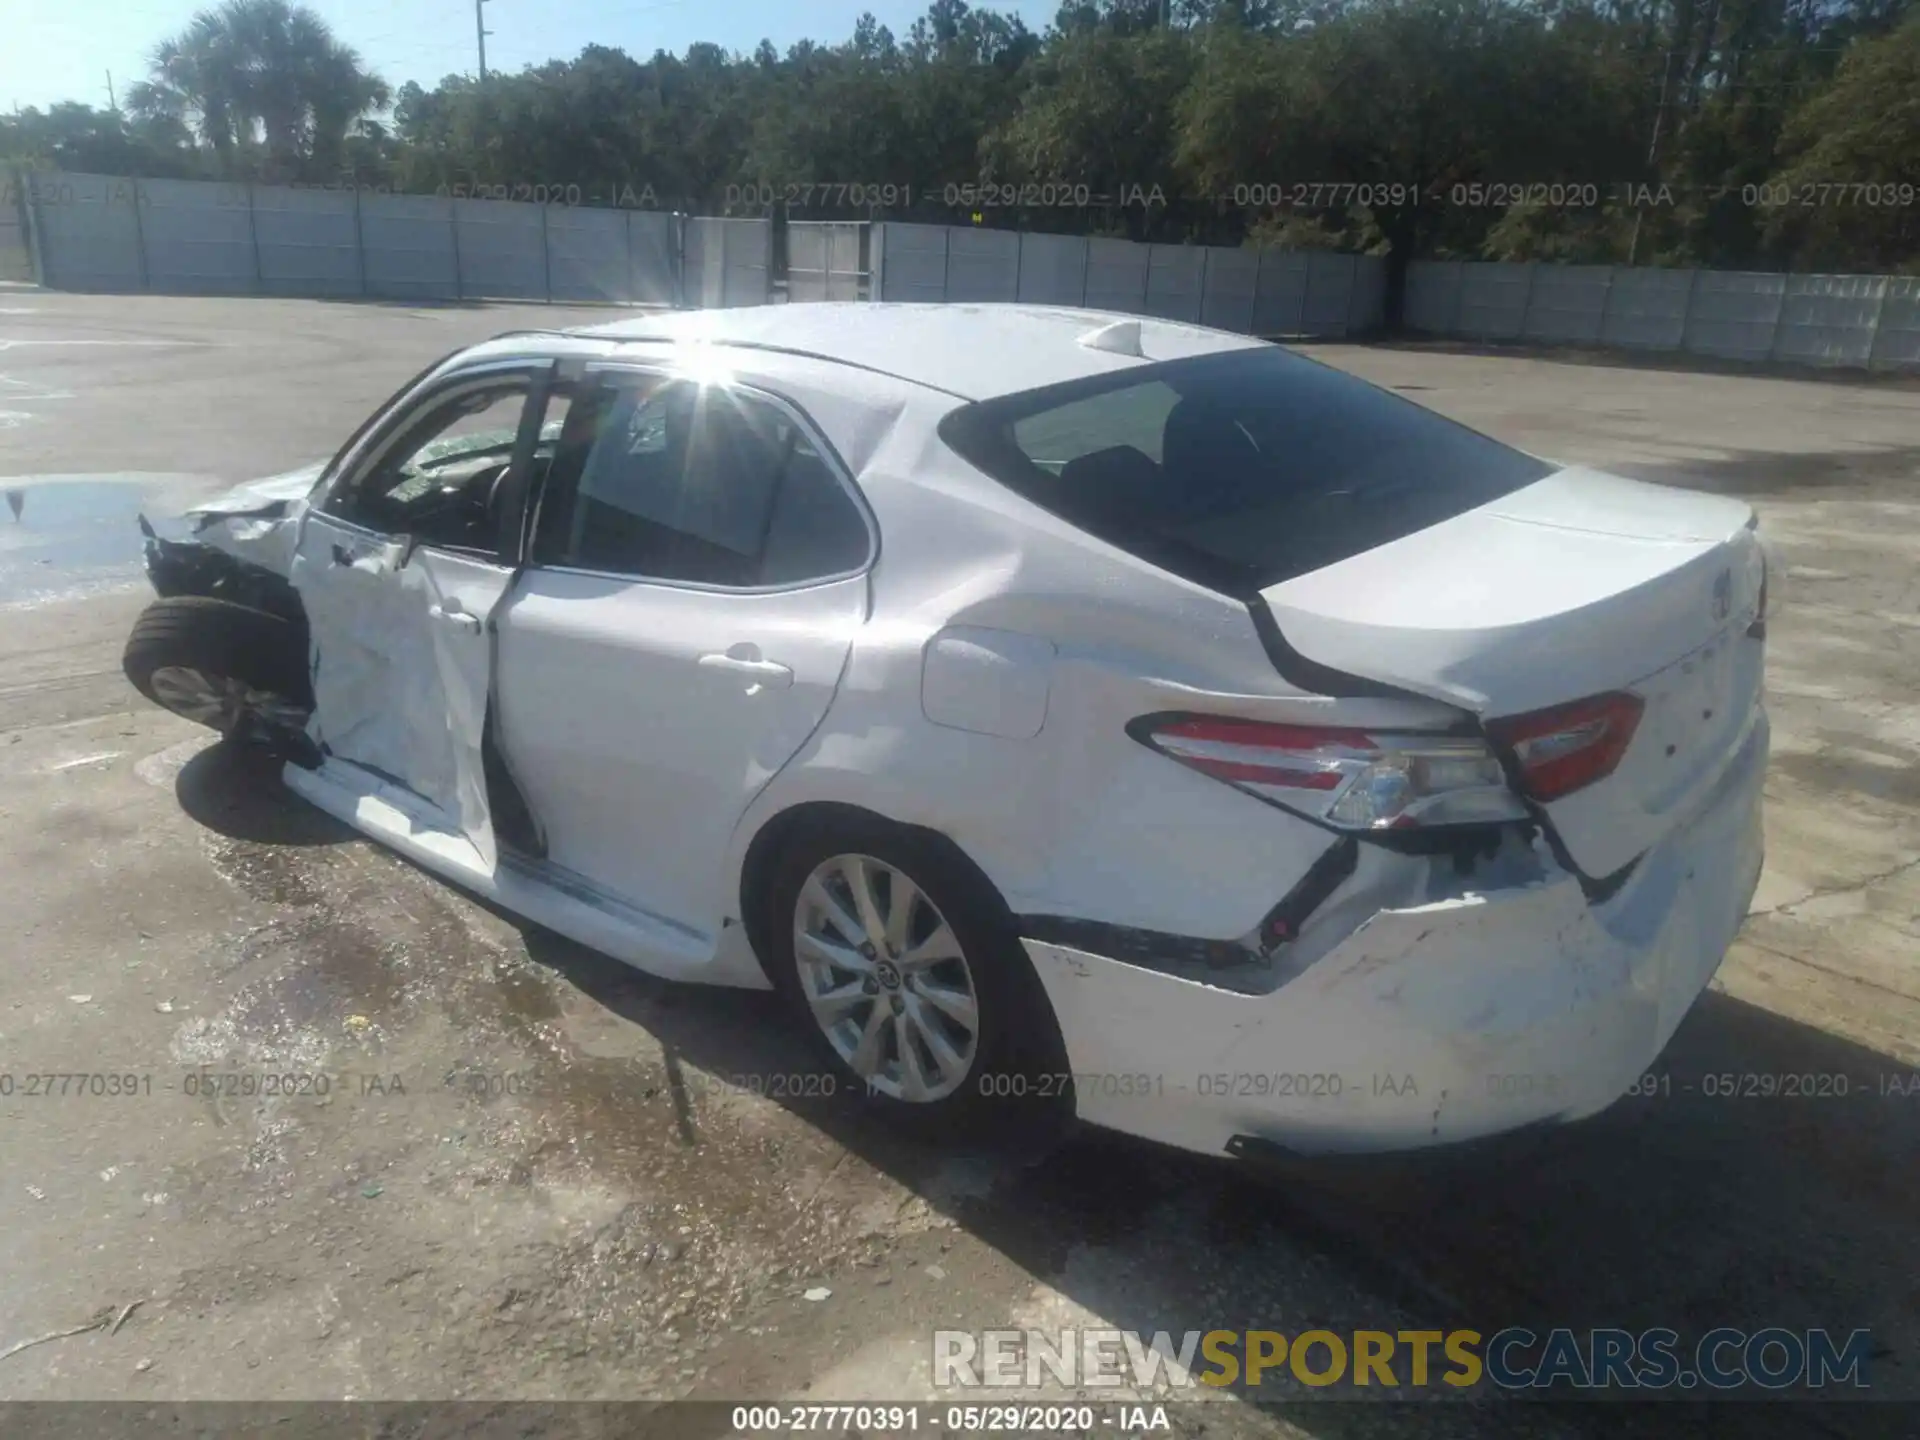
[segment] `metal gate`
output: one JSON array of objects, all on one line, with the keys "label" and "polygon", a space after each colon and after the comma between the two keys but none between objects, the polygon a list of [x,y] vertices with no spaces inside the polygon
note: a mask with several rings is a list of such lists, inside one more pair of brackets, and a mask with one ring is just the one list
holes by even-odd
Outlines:
[{"label": "metal gate", "polygon": [[862,222],[793,222],[786,224],[787,254],[787,288],[789,301],[861,300],[868,297],[868,270],[866,260],[868,226]]},{"label": "metal gate", "polygon": [[771,223],[764,219],[738,219],[690,216],[685,222],[683,234],[683,303],[696,308],[722,308],[765,304],[769,300],[771,263]]}]

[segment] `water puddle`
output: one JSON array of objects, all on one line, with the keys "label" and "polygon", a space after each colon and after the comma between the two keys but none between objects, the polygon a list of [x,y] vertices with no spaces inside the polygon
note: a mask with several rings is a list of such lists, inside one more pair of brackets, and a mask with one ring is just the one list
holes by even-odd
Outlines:
[{"label": "water puddle", "polygon": [[0,604],[53,600],[140,579],[142,544],[136,517],[144,510],[152,516],[173,511],[179,482],[194,477],[154,474],[0,478]]}]

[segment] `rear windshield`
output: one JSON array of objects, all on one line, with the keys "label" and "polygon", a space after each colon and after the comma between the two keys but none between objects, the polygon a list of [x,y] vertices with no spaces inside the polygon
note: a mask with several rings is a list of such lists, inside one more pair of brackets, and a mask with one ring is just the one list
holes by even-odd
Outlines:
[{"label": "rear windshield", "polygon": [[1242,595],[1380,546],[1514,491],[1553,472],[1553,467],[1339,371],[1270,345],[1156,364],[968,405],[945,417],[939,432],[950,447],[998,481],[1093,535],[1200,584]]}]

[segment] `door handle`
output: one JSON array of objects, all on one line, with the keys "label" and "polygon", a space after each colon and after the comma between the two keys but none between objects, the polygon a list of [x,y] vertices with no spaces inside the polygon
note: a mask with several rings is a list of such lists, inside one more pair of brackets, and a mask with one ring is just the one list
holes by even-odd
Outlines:
[{"label": "door handle", "polygon": [[760,685],[770,688],[789,688],[793,682],[793,672],[789,667],[772,661],[748,659],[722,653],[700,655],[698,663],[702,669],[722,671],[750,678]]},{"label": "door handle", "polygon": [[429,606],[428,614],[432,618],[452,623],[471,633],[478,633],[482,627],[481,619],[460,607],[457,601],[450,601],[443,603],[434,603]]}]

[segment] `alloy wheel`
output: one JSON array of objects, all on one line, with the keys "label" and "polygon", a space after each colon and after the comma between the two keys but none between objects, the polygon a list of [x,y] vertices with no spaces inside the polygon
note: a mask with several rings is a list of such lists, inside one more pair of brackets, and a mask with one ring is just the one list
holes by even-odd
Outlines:
[{"label": "alloy wheel", "polygon": [[258,690],[232,677],[209,674],[189,667],[165,666],[153,670],[150,681],[154,697],[169,711],[213,728],[225,736],[233,736],[249,718],[274,727],[296,731],[304,728],[307,712],[273,692]]},{"label": "alloy wheel", "polygon": [[973,975],[958,939],[933,901],[899,867],[864,854],[841,854],[821,862],[801,887],[794,917],[794,949],[802,992],[817,1024],[842,1060],[875,1091],[909,1103],[928,1103],[950,1097],[968,1078],[978,1049],[979,1007]]}]

